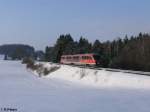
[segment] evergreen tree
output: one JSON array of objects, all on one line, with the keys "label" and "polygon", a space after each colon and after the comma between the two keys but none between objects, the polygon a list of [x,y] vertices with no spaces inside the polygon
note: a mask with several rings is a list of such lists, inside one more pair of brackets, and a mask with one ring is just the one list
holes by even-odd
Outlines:
[{"label": "evergreen tree", "polygon": [[100,55],[101,62],[101,66],[104,67],[109,67],[123,69],[139,70],[150,71],[150,35],[148,34],[144,34],[140,33],[137,37],[131,36],[129,39],[127,35],[126,35],[124,39],[118,38],[118,39],[111,42],[112,41],[107,41],[102,43],[98,40],[95,40],[94,44],[93,42],[93,45],[86,39],[82,37],[78,40],[80,41],[74,41],[70,34],[64,35],[60,35],[60,37],[58,38],[56,43],[54,47],[46,47],[45,54],[45,56],[46,60],[50,60],[56,62],[60,62],[60,58],[62,55],[77,54],[92,53],[96,53]]},{"label": "evergreen tree", "polygon": [[78,44],[79,53],[90,53],[92,49],[92,47],[91,43],[88,42],[88,40],[82,37],[81,37]]}]

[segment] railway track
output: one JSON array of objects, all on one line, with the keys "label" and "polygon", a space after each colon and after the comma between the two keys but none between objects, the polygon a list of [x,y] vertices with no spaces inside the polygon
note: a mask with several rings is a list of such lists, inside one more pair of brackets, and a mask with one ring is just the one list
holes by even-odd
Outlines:
[{"label": "railway track", "polygon": [[[62,64],[65,65],[69,65],[69,66],[82,68],[89,69],[99,70],[103,70],[113,72],[115,72],[128,73],[140,75],[150,76],[150,72],[137,71],[129,70],[113,69],[111,68],[105,68],[92,66],[78,65]],[[63,65],[59,63],[58,63],[54,63],[58,65]]]},{"label": "railway track", "polygon": [[[108,68],[96,67],[92,66],[78,65],[68,65],[74,67],[84,68],[87,69],[85,68],[90,69],[99,70],[103,70],[113,72],[115,72],[128,73],[140,75],[150,76],[150,72],[136,71],[128,70],[114,69]],[[61,65],[60,63],[59,65]]]}]

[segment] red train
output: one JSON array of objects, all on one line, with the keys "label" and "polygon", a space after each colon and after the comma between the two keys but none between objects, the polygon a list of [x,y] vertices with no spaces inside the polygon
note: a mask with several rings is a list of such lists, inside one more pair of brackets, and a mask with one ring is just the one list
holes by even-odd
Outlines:
[{"label": "red train", "polygon": [[61,58],[60,63],[64,64],[68,64],[83,65],[99,65],[100,63],[100,56],[96,54],[77,54],[75,55],[62,55]]}]

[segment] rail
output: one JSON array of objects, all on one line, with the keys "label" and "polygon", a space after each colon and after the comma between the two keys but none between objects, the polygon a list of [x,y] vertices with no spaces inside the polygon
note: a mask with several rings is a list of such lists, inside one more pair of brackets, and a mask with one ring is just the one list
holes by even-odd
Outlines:
[{"label": "rail", "polygon": [[[136,71],[130,70],[126,70],[116,69],[108,68],[96,67],[92,66],[78,65],[70,65],[70,63],[69,66],[83,68],[91,69],[98,70],[103,70],[113,72],[117,72],[128,73],[140,75],[150,76],[150,72]],[[54,63],[58,65],[63,65],[59,63],[58,63]],[[68,64],[62,64],[64,65],[68,65]]]},{"label": "rail", "polygon": [[116,72],[129,73],[133,74],[142,75],[150,76],[150,72],[137,71],[129,70],[127,70],[116,69],[108,68],[96,67],[90,66],[76,65],[69,65],[75,67],[85,68],[97,70],[103,70],[112,72]]}]

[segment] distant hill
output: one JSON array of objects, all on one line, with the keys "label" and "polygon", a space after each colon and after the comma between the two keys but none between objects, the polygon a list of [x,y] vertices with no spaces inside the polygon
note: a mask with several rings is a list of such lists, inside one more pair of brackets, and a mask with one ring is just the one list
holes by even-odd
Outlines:
[{"label": "distant hill", "polygon": [[7,44],[5,45],[1,45],[0,48],[0,54],[10,57],[13,59],[22,59],[24,57],[34,57],[35,52],[34,47],[28,45],[18,44]]}]

